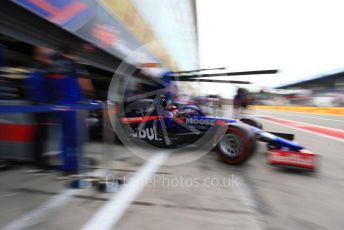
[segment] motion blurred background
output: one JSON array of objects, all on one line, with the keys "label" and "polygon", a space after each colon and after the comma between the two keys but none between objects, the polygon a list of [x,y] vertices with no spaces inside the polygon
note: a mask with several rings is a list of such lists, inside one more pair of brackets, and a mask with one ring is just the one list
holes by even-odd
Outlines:
[{"label": "motion blurred background", "polygon": [[[277,105],[281,104],[319,106],[343,106],[343,100],[343,34],[339,28],[343,17],[340,11],[340,1],[325,2],[321,1],[291,1],[278,3],[266,0],[257,2],[247,1],[196,1],[187,1],[183,2],[167,0],[157,4],[152,1],[34,1],[18,0],[10,2],[4,1],[2,9],[7,9],[7,15],[3,14],[1,37],[1,51],[2,79],[1,98],[15,97],[16,87],[7,86],[8,82],[21,80],[31,65],[31,50],[34,45],[48,46],[57,50],[67,44],[73,46],[81,55],[81,63],[88,71],[97,91],[95,95],[103,99],[113,72],[122,59],[134,65],[146,63],[159,63],[159,67],[143,69],[148,76],[160,77],[166,71],[189,70],[220,67],[226,67],[225,71],[230,72],[263,69],[279,69],[278,75],[220,77],[216,80],[239,80],[249,82],[244,87],[258,96],[257,104]],[[216,95],[228,99],[233,98],[237,88],[244,86],[235,84],[209,83],[192,83],[184,82],[178,85],[180,89],[179,95],[183,101],[186,93],[191,97]],[[11,11],[20,13],[18,18],[13,18]],[[26,24],[27,20],[35,22],[35,26]],[[221,71],[206,71],[204,73],[221,73]]]},{"label": "motion blurred background", "polygon": [[[131,79],[125,85],[118,81],[127,98],[134,97],[138,99],[155,91],[157,82],[167,83],[168,102],[178,106],[196,104],[208,115],[232,117],[235,96],[239,88],[247,93],[248,114],[284,118],[343,131],[344,99],[344,59],[343,4],[341,0],[116,0],[1,0],[0,5],[0,169],[0,199],[4,204],[0,210],[0,226],[9,229],[40,229],[81,228],[103,204],[112,199],[112,195],[95,193],[88,190],[74,196],[71,204],[62,202],[55,213],[41,219],[36,217],[31,223],[32,211],[50,198],[65,191],[67,183],[55,180],[60,176],[63,163],[63,137],[71,133],[63,129],[63,118],[49,117],[37,118],[35,112],[24,111],[22,106],[33,107],[37,105],[57,106],[55,102],[44,96],[37,101],[36,95],[44,91],[55,91],[56,85],[34,89],[27,83],[32,73],[43,73],[55,79],[64,74],[74,74],[78,90],[62,85],[57,94],[66,96],[68,100],[75,96],[78,104],[102,104],[116,100],[117,95],[109,85],[113,79]],[[341,202],[343,183],[342,150],[342,139],[328,139],[297,130],[300,140],[306,142],[313,151],[329,153],[320,177],[309,177],[305,174],[286,173],[265,167],[265,147],[258,148],[259,156],[246,167],[236,168],[221,164],[209,155],[196,162],[175,168],[162,166],[159,175],[210,177],[220,175],[226,177],[233,174],[242,176],[252,188],[257,207],[246,207],[237,195],[240,191],[208,189],[204,190],[169,190],[150,187],[136,202],[119,225],[122,229],[147,228],[162,228],[179,229],[187,227],[217,229],[226,227],[256,229],[255,221],[264,215],[264,223],[274,229],[310,229],[340,229],[344,224],[340,216],[344,208]],[[130,179],[145,162],[136,158],[122,145],[110,145],[112,156],[106,156],[106,132],[115,143],[119,140],[104,126],[105,112],[99,108],[83,114],[82,118],[68,121],[82,121],[84,130],[70,138],[75,142],[77,137],[85,135],[82,151],[83,166],[92,171],[108,167],[119,175]],[[27,171],[35,167],[35,145],[40,122],[47,125],[37,142],[46,146],[42,154],[52,168],[35,173],[40,176],[50,174],[46,177],[35,177]],[[277,74],[227,75],[228,73],[258,70],[277,70]],[[264,121],[264,125],[273,130],[291,132],[289,128]],[[15,112],[8,112],[8,105],[19,108]],[[121,72],[124,65],[131,73]],[[332,213],[334,218],[322,215]],[[139,219],[131,222],[132,215]],[[154,208],[147,213],[145,208]]]}]

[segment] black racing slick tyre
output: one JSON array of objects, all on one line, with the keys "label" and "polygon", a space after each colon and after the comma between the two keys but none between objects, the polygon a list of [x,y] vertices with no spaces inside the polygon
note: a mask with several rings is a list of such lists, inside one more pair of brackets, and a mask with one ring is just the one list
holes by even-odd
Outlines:
[{"label": "black racing slick tyre", "polygon": [[244,118],[240,119],[241,122],[247,124],[256,128],[263,129],[263,127],[262,123],[258,120],[254,118]]},{"label": "black racing slick tyre", "polygon": [[240,124],[231,124],[227,129],[226,133],[224,135],[217,145],[217,149],[218,155],[221,160],[226,163],[235,165],[240,164],[244,162],[252,155],[255,150],[256,145],[256,141],[255,137],[253,133],[249,128],[244,125]]}]

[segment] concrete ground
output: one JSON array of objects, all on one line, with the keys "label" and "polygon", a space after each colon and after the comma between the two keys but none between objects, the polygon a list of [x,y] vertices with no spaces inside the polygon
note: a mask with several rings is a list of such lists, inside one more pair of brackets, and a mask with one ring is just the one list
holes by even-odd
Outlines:
[{"label": "concrete ground", "polygon": [[[67,181],[56,180],[57,173],[44,176],[36,176],[26,173],[27,166],[20,166],[0,172],[0,227],[10,229],[78,229],[89,226],[100,211],[105,210],[106,215],[103,220],[97,223],[99,229],[105,226],[108,220],[117,219],[110,224],[112,229],[280,229],[340,229],[344,226],[342,194],[344,194],[344,165],[343,142],[282,126],[263,119],[264,130],[294,133],[298,142],[321,155],[321,169],[314,173],[283,169],[266,164],[266,146],[260,143],[256,153],[244,166],[236,167],[224,164],[218,160],[214,151],[193,162],[174,166],[156,165],[156,171],[141,167],[149,164],[119,145],[111,146],[108,150],[101,144],[87,144],[86,151],[89,155],[97,159],[101,166],[108,165],[111,170],[105,172],[100,169],[93,170],[100,175],[108,175],[123,179],[127,182],[115,193],[101,193],[92,188],[74,190],[68,188]],[[274,117],[335,128],[343,130],[344,117],[269,111],[254,111],[257,115]],[[152,172],[151,178],[126,206],[115,198],[119,196],[129,199],[132,190],[128,189],[137,175],[147,173]],[[104,151],[114,155],[103,158]]]}]

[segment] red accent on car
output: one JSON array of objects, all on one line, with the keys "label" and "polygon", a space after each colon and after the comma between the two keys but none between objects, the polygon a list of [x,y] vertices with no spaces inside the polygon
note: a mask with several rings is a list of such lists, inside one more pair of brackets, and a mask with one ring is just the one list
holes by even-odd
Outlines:
[{"label": "red accent on car", "polygon": [[228,124],[229,123],[223,120],[217,120],[216,119],[215,124],[219,126],[223,126]]},{"label": "red accent on car", "polygon": [[184,117],[179,117],[174,120],[178,123],[185,123],[186,122],[186,118]]},{"label": "red accent on car", "polygon": [[131,123],[138,123],[145,122],[158,119],[160,118],[164,118],[167,116],[146,116],[142,117],[135,117],[125,118],[121,118],[120,121],[122,123],[130,124]]},{"label": "red accent on car", "polygon": [[268,151],[268,161],[270,164],[281,165],[291,166],[296,167],[308,169],[316,169],[317,167],[317,161],[318,155],[311,152],[312,151],[306,150],[304,149],[299,152],[282,150],[278,149],[272,149]]}]

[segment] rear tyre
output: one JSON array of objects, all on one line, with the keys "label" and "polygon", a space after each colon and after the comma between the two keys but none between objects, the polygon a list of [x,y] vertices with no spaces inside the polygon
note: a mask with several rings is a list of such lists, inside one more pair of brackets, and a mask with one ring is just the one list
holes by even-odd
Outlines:
[{"label": "rear tyre", "polygon": [[239,124],[231,124],[228,128],[222,139],[220,141],[217,146],[217,150],[219,158],[224,162],[230,164],[240,164],[247,160],[252,154],[255,150],[256,143],[255,138],[253,132],[249,128]]}]

